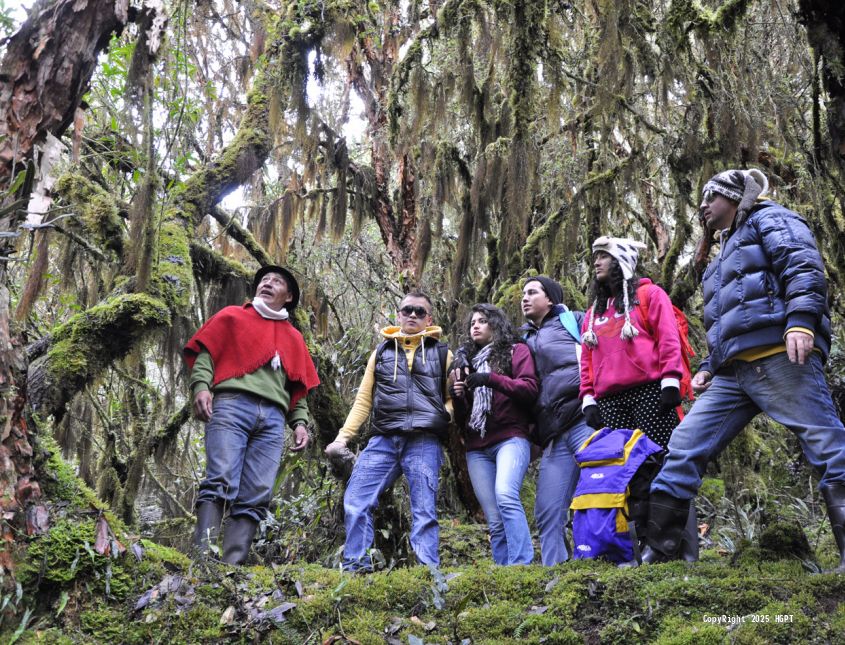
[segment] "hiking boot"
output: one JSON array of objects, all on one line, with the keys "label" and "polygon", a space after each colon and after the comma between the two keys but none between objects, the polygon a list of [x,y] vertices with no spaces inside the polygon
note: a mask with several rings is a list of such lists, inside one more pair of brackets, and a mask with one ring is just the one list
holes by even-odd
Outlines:
[{"label": "hiking boot", "polygon": [[647,545],[642,553],[642,562],[650,564],[679,558],[679,549],[685,537],[685,530],[690,514],[691,500],[684,500],[673,497],[665,493],[659,491],[651,494],[649,506],[649,516],[647,528]]},{"label": "hiking boot", "polygon": [[193,539],[193,546],[196,554],[200,557],[204,557],[209,550],[209,546],[216,543],[222,520],[224,509],[223,502],[215,501],[200,502],[196,508],[197,522]]},{"label": "hiking boot", "polygon": [[230,516],[225,528],[223,543],[223,561],[229,564],[239,565],[246,561],[258,524],[254,519],[248,516],[238,516],[234,518]]},{"label": "hiking boot", "polygon": [[822,491],[828,511],[829,516],[834,536],[840,555],[840,560],[839,565],[830,571],[834,573],[845,573],[845,483],[839,482],[827,485]]},{"label": "hiking boot", "polygon": [[682,541],[680,552],[680,559],[689,562],[697,562],[699,558],[699,547],[697,517],[695,505],[691,503]]}]

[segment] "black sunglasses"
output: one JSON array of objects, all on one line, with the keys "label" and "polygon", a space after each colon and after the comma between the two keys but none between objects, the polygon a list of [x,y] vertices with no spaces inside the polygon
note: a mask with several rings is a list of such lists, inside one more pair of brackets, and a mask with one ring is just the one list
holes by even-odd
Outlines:
[{"label": "black sunglasses", "polygon": [[406,305],[399,310],[402,314],[406,316],[411,316],[413,313],[417,318],[422,318],[429,315],[428,311],[425,307],[421,306],[416,306]]},{"label": "black sunglasses", "polygon": [[715,191],[711,190],[703,192],[703,199],[707,204],[711,204],[716,198],[720,194]]}]

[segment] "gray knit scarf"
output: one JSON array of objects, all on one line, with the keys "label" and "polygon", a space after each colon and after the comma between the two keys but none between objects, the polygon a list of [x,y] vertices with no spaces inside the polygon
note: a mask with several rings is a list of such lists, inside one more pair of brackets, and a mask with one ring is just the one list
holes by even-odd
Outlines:
[{"label": "gray knit scarf", "polygon": [[[469,428],[479,433],[482,438],[485,436],[486,428],[486,422],[491,410],[492,400],[492,389],[486,386],[476,387],[473,393],[473,403],[471,416],[469,422]],[[490,373],[489,357],[492,351],[492,342],[477,353],[471,360],[474,371],[478,373]]]}]

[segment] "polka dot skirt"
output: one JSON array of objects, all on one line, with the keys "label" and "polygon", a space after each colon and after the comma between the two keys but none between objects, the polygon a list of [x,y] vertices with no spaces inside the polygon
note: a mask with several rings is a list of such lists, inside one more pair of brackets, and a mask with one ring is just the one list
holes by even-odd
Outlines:
[{"label": "polka dot skirt", "polygon": [[660,404],[660,381],[656,381],[620,392],[597,400],[603,423],[612,428],[619,429],[640,429],[651,439],[665,449],[672,432],[679,422],[676,410],[663,411]]}]

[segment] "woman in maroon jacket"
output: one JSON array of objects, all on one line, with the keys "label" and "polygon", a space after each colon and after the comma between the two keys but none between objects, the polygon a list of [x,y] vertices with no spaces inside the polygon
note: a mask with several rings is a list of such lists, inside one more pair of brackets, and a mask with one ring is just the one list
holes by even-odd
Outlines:
[{"label": "woman in maroon jacket", "polygon": [[468,339],[456,353],[453,374],[452,394],[457,421],[464,429],[468,468],[475,493],[486,516],[490,531],[493,559],[498,565],[530,564],[534,552],[528,525],[520,497],[520,490],[530,459],[530,443],[528,439],[532,405],[538,393],[538,385],[533,358],[527,345],[519,338],[502,310],[489,304],[475,304],[468,325]]}]

